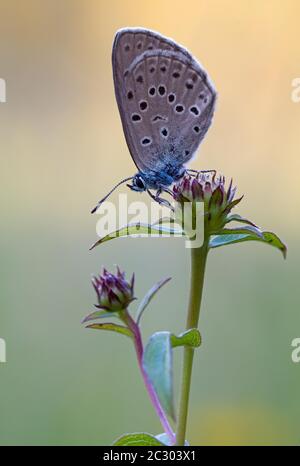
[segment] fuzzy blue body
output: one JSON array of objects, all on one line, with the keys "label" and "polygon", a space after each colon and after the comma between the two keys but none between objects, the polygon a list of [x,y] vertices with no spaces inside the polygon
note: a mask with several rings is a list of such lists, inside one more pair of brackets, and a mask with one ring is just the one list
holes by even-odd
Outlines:
[{"label": "fuzzy blue body", "polygon": [[183,165],[178,166],[178,165],[174,166],[170,165],[166,165],[163,169],[159,170],[155,169],[145,172],[140,171],[138,174],[144,181],[147,189],[158,189],[162,187],[167,187],[171,185],[176,181],[180,179],[185,173],[185,169]]},{"label": "fuzzy blue body", "polygon": [[138,191],[143,191],[151,189],[156,190],[162,190],[170,186],[177,181],[183,176],[186,171],[186,169],[182,163],[177,159],[174,160],[171,156],[166,159],[166,156],[162,162],[158,156],[153,164],[153,169],[141,170],[133,177],[132,182],[131,189]]}]

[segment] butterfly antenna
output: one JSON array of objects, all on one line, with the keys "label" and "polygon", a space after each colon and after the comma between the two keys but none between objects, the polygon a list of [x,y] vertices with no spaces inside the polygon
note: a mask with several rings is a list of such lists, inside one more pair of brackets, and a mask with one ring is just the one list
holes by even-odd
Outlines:
[{"label": "butterfly antenna", "polygon": [[114,186],[114,187],[105,197],[100,200],[97,204],[91,211],[92,214],[95,213],[102,203],[117,189],[120,185],[133,179],[133,177],[129,177],[129,178],[124,179]]}]

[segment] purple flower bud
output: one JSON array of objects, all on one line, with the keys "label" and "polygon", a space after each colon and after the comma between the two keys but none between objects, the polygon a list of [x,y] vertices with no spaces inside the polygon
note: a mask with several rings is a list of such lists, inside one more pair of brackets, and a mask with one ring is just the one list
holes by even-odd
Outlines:
[{"label": "purple flower bud", "polygon": [[203,201],[203,189],[197,178],[187,175],[185,175],[178,184],[174,185],[173,190],[173,196],[176,201],[180,202],[191,201],[189,202],[196,201]]},{"label": "purple flower bud", "polygon": [[204,208],[207,214],[207,226],[210,232],[215,232],[223,228],[226,223],[227,216],[236,203],[233,202],[236,190],[232,185],[232,180],[231,180],[227,190],[225,187],[225,176],[217,176],[216,171],[211,172],[199,172],[194,175],[185,175],[178,183],[173,186],[173,196],[176,201],[180,203],[189,202],[204,202]]},{"label": "purple flower bud", "polygon": [[113,312],[122,310],[127,308],[134,298],[134,276],[132,276],[131,282],[126,281],[124,272],[121,272],[118,267],[116,275],[109,273],[105,268],[100,276],[93,277],[92,282],[96,292],[98,300],[98,304],[97,307]]},{"label": "purple flower bud", "polygon": [[203,201],[204,197],[204,195],[203,188],[199,182],[195,177],[192,181],[192,187],[191,185],[192,195],[192,199],[198,201]]}]

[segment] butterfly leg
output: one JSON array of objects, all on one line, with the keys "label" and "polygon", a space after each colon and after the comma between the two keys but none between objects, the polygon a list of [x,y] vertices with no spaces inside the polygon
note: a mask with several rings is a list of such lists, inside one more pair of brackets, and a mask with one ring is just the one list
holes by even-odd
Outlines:
[{"label": "butterfly leg", "polygon": [[216,174],[216,170],[211,169],[209,170],[201,170],[187,169],[186,172],[191,173],[197,173],[195,174],[204,173],[212,173]]},{"label": "butterfly leg", "polygon": [[172,190],[168,189],[170,188],[165,187],[160,189],[162,190],[161,191],[165,192],[171,196],[172,197],[173,197],[173,193]]},{"label": "butterfly leg", "polygon": [[165,199],[160,197],[161,192],[162,194],[162,190],[160,187],[156,192],[155,194],[151,193],[151,191],[149,190],[147,190],[148,193],[152,199],[160,205],[161,205],[165,206],[169,208],[173,211],[174,209],[170,202]]},{"label": "butterfly leg", "polygon": [[214,175],[215,176],[217,172],[215,171],[217,170],[211,169],[209,170],[201,170],[200,173],[213,173]]}]

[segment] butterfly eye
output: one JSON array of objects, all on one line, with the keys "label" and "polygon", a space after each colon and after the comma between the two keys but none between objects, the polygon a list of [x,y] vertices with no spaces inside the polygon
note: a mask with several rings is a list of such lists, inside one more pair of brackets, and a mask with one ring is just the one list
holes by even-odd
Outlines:
[{"label": "butterfly eye", "polygon": [[145,184],[144,180],[139,176],[135,176],[137,177],[135,178],[134,183],[138,189],[139,188],[141,190],[145,190],[146,187]]}]

